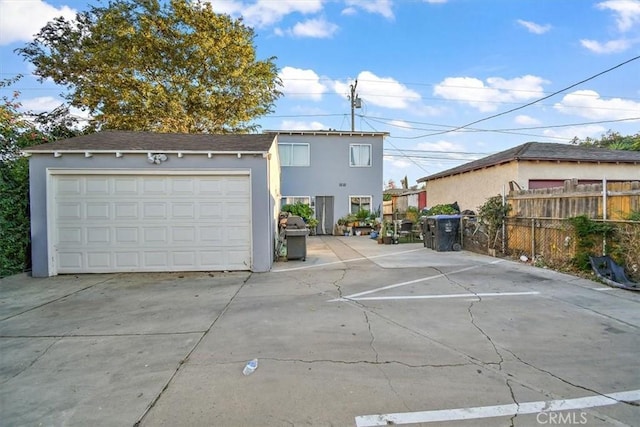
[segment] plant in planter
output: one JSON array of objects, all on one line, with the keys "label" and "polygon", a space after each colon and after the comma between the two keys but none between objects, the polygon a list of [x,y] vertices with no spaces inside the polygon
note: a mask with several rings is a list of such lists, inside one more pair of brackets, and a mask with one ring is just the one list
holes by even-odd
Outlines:
[{"label": "plant in planter", "polygon": [[309,234],[311,235],[315,235],[316,233],[316,228],[319,223],[319,222],[316,218],[312,217],[306,221],[307,227],[309,230]]},{"label": "plant in planter", "polygon": [[361,224],[359,225],[365,225],[370,215],[370,211],[365,209],[359,209],[355,216],[356,220]]}]

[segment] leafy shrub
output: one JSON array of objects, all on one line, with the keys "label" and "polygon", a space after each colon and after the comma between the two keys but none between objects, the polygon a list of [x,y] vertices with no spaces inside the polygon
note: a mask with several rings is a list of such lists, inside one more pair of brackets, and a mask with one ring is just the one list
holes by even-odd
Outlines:
[{"label": "leafy shrub", "polygon": [[284,205],[280,211],[288,212],[292,215],[298,216],[304,219],[305,223],[313,216],[314,212],[312,208],[308,205],[300,202],[296,202],[298,203]]}]

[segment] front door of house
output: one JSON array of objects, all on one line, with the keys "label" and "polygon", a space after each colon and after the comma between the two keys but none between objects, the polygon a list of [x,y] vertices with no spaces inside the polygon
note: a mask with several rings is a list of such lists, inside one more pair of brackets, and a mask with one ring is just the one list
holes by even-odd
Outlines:
[{"label": "front door of house", "polygon": [[316,234],[321,235],[333,235],[334,215],[333,216],[334,209],[334,196],[315,196],[315,213],[318,224],[316,228]]}]

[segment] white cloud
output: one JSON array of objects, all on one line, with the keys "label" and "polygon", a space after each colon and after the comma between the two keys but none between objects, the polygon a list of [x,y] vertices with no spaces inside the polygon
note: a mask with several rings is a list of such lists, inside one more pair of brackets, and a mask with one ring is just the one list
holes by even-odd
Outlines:
[{"label": "white cloud", "polygon": [[458,101],[476,108],[482,112],[489,112],[497,110],[499,103],[516,103],[530,100],[543,96],[543,90],[542,85],[548,82],[540,77],[528,75],[511,79],[496,77],[486,78],[486,83],[479,79],[468,77],[448,77],[434,87],[434,94],[443,98]]},{"label": "white cloud", "polygon": [[633,45],[630,41],[622,39],[617,40],[613,40],[603,43],[593,40],[584,39],[579,41],[582,45],[582,46],[591,51],[598,54],[603,54],[618,53],[623,52],[630,48]]},{"label": "white cloud", "polygon": [[291,130],[326,130],[328,129],[325,125],[320,122],[315,121],[309,122],[288,120],[284,120],[281,124],[280,129]]},{"label": "white cloud", "polygon": [[636,24],[640,23],[640,1],[636,0],[609,0],[597,4],[597,7],[602,10],[612,10],[616,16],[617,29],[622,32],[628,31]]},{"label": "white cloud", "polygon": [[[388,19],[394,19],[394,14],[392,10],[392,0],[346,0],[347,9],[359,8],[364,10],[367,12],[375,14],[379,14]],[[344,10],[342,14],[346,14]]]},{"label": "white cloud", "polygon": [[49,96],[45,96],[43,97],[39,97],[27,99],[21,101],[21,109],[25,111],[31,111],[37,113],[45,112],[49,112],[65,103],[63,100]]},{"label": "white cloud", "polygon": [[285,67],[280,71],[279,76],[283,83],[283,88],[282,92],[286,95],[296,98],[307,99],[318,101],[322,99],[322,95],[327,91],[327,87],[320,82],[320,77],[312,70],[306,69],[301,69],[290,67]]},{"label": "white cloud", "polygon": [[407,131],[411,130],[415,127],[414,126],[407,122],[403,120],[390,120],[389,125],[395,128],[397,128],[403,131]]},{"label": "white cloud", "polygon": [[[357,76],[358,83],[356,92],[363,101],[363,103],[393,109],[405,109],[410,107],[421,100],[420,95],[394,79],[389,77],[379,77],[369,71],[363,71]],[[349,86],[351,82],[346,83],[337,81],[334,85],[335,92],[343,97],[347,97],[350,92]]]},{"label": "white cloud", "polygon": [[514,120],[517,124],[524,125],[539,125],[541,122],[537,119],[534,118],[527,115],[517,115]]},{"label": "white cloud", "polygon": [[565,114],[570,114],[594,120],[613,120],[624,119],[634,117],[640,117],[640,102],[636,102],[631,100],[617,98],[605,99],[601,98],[599,94],[592,90],[580,90],[565,95],[562,100],[554,105],[554,109]]},{"label": "white cloud", "polygon": [[417,144],[416,149],[420,150],[429,151],[434,151],[448,153],[458,151],[464,151],[464,145],[454,143],[449,141],[441,140],[433,143],[431,142],[424,142]]},{"label": "white cloud", "polygon": [[418,150],[422,150],[428,152],[436,152],[443,153],[442,155],[438,154],[437,156],[445,159],[471,161],[482,156],[480,155],[472,155],[468,153],[465,153],[465,149],[464,145],[444,140],[441,140],[434,143],[419,143],[416,148]]},{"label": "white cloud", "polygon": [[529,21],[518,19],[516,22],[527,29],[530,32],[536,34],[543,34],[547,32],[551,29],[551,25],[548,24],[542,25]]},{"label": "white cloud", "polygon": [[38,33],[48,22],[59,16],[63,16],[68,20],[74,20],[77,11],[67,6],[57,8],[41,0],[24,1],[8,0],[0,0],[0,36],[0,45],[7,45],[16,42],[27,42],[32,40],[34,35]]},{"label": "white cloud", "polygon": [[211,5],[215,12],[228,14],[235,17],[242,17],[244,22],[248,25],[254,27],[265,27],[281,21],[284,16],[295,13],[306,14],[312,14],[320,12],[323,7],[323,0],[306,0],[302,1],[298,0],[259,0],[253,3],[248,1],[226,0],[207,0]]},{"label": "white cloud", "polygon": [[[617,31],[623,33],[630,31],[640,23],[640,0],[609,0],[597,4],[596,7],[601,10],[605,10],[612,11],[616,17]],[[584,39],[580,40],[581,45],[585,48],[595,53],[600,54],[618,53],[623,52],[631,48],[635,44],[639,42],[637,37],[632,36],[629,38],[619,38],[604,42],[594,40]]]},{"label": "white cloud", "polygon": [[604,127],[597,125],[586,125],[584,126],[579,126],[544,130],[543,134],[548,137],[559,138],[564,138],[568,141],[572,140],[575,137],[582,139],[589,137],[596,138],[600,137],[606,130]]},{"label": "white cloud", "polygon": [[325,38],[329,38],[333,36],[338,29],[338,26],[329,22],[322,18],[312,19],[298,23],[292,28],[291,33],[298,37]]}]

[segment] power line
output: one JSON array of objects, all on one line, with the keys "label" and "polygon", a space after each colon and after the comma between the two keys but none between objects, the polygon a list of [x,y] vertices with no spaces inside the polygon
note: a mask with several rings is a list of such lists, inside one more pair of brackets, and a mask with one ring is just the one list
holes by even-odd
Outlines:
[{"label": "power line", "polygon": [[533,101],[512,109],[486,117],[457,127],[453,129],[427,135],[423,136],[433,136],[446,133],[454,132],[485,121],[511,113],[525,108],[552,97],[558,94],[566,91],[586,82],[594,79],[600,76],[610,72],[627,64],[633,61],[640,59],[640,55],[639,55],[605,70],[580,81],[543,97]]},{"label": "power line", "polygon": [[[562,124],[541,126],[535,126],[511,128],[488,129],[476,128],[470,128],[462,129],[461,131],[470,133],[483,132],[502,133],[556,139],[565,140],[568,138],[563,138],[544,135],[539,135],[523,133],[517,131],[529,130],[550,129],[567,127],[584,126],[599,124],[616,123],[631,121],[639,121],[640,117],[629,117],[629,118],[610,120],[606,120],[583,122]],[[435,132],[440,132],[440,130],[434,129],[430,129],[418,128],[410,126],[403,126],[389,122],[400,121],[411,124],[425,125],[429,126],[451,128],[456,128],[453,126],[429,123],[425,122],[410,121],[401,119],[395,119],[379,117],[368,117],[373,121],[402,129],[417,130],[429,130]],[[423,137],[421,135],[416,137],[392,137],[399,139],[415,139]]]}]

